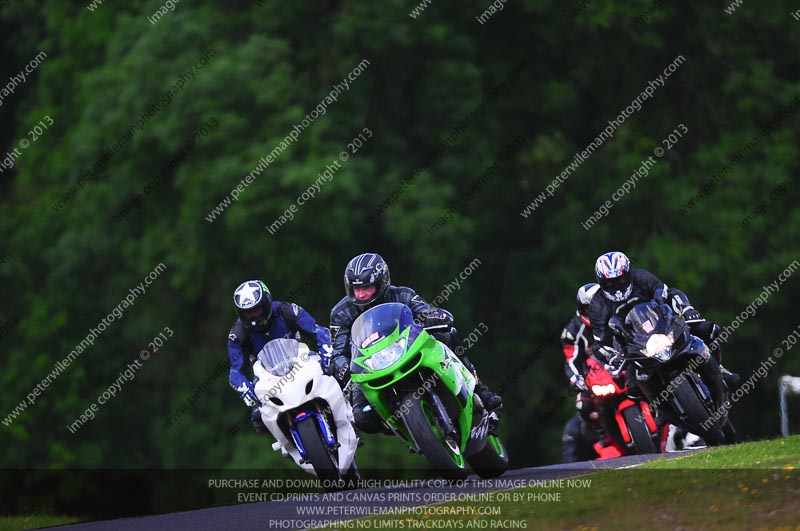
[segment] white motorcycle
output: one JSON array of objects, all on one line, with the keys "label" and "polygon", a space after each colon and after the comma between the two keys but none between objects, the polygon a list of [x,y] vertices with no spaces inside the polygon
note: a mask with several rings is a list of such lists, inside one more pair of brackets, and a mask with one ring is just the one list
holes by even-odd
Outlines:
[{"label": "white motorcycle", "polygon": [[354,429],[352,410],[335,378],[323,373],[318,354],[310,351],[305,344],[292,339],[276,339],[266,344],[259,353],[253,367],[255,392],[261,402],[260,411],[263,422],[276,440],[272,446],[275,451],[280,450],[284,457],[290,457],[305,471],[318,477],[327,491],[356,486],[359,476],[355,461],[355,454],[359,441]]}]

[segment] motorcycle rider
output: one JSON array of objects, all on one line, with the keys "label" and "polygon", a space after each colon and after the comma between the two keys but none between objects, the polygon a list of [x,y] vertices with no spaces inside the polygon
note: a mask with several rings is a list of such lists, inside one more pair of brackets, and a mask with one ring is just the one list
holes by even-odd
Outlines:
[{"label": "motorcycle rider", "polygon": [[588,312],[592,298],[601,287],[596,283],[591,283],[580,287],[576,297],[578,305],[576,312],[562,332],[561,337],[562,347],[566,360],[565,369],[570,386],[578,392],[587,392],[584,376],[586,372],[586,363],[593,337]]},{"label": "motorcycle rider", "polygon": [[[273,301],[268,287],[261,280],[250,280],[239,285],[234,293],[234,302],[238,316],[228,335],[228,353],[231,364],[229,383],[238,393],[248,407],[252,408],[251,420],[256,433],[261,434],[267,431],[260,414],[259,409],[261,402],[255,393],[255,388],[248,375],[250,371],[245,372],[245,365],[251,369],[256,356],[266,343],[274,339],[283,338],[295,338],[299,334],[301,340],[310,347],[315,347],[323,359],[331,352],[331,341],[329,329],[317,325],[313,317],[301,307],[294,303]],[[245,364],[245,353],[250,363]]]},{"label": "motorcycle rider", "polygon": [[[648,271],[631,267],[629,258],[622,252],[607,252],[596,259],[595,270],[602,296],[593,297],[589,313],[595,345],[594,354],[602,360],[614,363],[621,360],[620,354],[613,346],[613,335],[608,327],[609,319],[615,315],[623,319],[634,305],[644,302],[654,301],[660,304],[668,303],[686,322],[691,333],[704,341],[713,356],[697,369],[712,388],[716,403],[721,404],[725,393],[723,381],[731,388],[739,382],[739,375],[723,369],[719,361],[721,354],[719,349],[710,350],[719,331],[718,325],[702,318],[700,314],[689,302],[685,294],[675,289],[670,290],[661,280]],[[632,376],[633,371],[629,371],[626,380],[629,396],[642,398],[635,380]],[[608,429],[613,430],[613,422],[608,422]],[[601,411],[601,422],[607,412]]]},{"label": "motorcycle rider", "polygon": [[[333,352],[330,364],[333,376],[344,386],[349,372],[351,352],[350,332],[355,319],[368,309],[381,303],[394,302],[406,304],[414,314],[415,322],[420,324],[435,338],[451,348],[468,369],[475,375],[475,368],[465,354],[465,348],[453,326],[453,316],[447,311],[430,305],[409,287],[391,285],[388,265],[381,256],[375,253],[363,253],[351,259],[345,268],[344,281],[346,296],[339,301],[331,311],[330,324],[333,340]],[[377,433],[383,431],[381,420],[369,404],[359,386],[354,386],[352,397],[353,411],[356,427],[366,433]],[[501,403],[501,397],[490,391],[479,379],[474,389],[487,409],[496,409]]]},{"label": "motorcycle rider", "polygon": [[573,462],[593,459],[598,456],[591,445],[598,439],[591,424],[591,414],[595,411],[593,397],[585,382],[585,376],[587,371],[586,360],[591,353],[592,335],[588,313],[591,300],[600,288],[599,284],[591,283],[579,287],[577,294],[577,310],[561,334],[562,349],[566,359],[565,368],[570,387],[577,392],[576,405],[579,412],[566,423],[562,438],[562,462]]},{"label": "motorcycle rider", "polygon": [[717,324],[702,317],[700,313],[690,302],[686,294],[675,288],[670,288],[654,275],[643,269],[631,268],[629,258],[622,252],[610,252],[602,255],[596,260],[595,271],[603,296],[593,298],[590,315],[594,339],[606,359],[611,359],[616,352],[608,349],[612,343],[612,338],[607,326],[612,314],[623,318],[632,307],[639,303],[652,300],[660,304],[667,303],[675,313],[683,318],[692,334],[704,341],[719,364],[723,379],[729,388],[733,388],[740,380],[740,376],[724,368],[721,363],[721,352],[715,341],[721,329]]}]

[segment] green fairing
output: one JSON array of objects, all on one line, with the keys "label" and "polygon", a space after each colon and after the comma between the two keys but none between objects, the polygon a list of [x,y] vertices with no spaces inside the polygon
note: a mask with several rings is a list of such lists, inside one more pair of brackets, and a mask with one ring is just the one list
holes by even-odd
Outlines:
[{"label": "green fairing", "polygon": [[[394,332],[369,347],[358,349],[362,356],[352,359],[356,364],[369,372],[351,375],[353,382],[361,387],[366,398],[382,418],[408,441],[412,440],[398,416],[393,414],[393,409],[382,400],[382,391],[422,368],[430,369],[452,394],[457,395],[464,382],[468,391],[466,406],[461,410],[458,420],[461,435],[460,450],[465,450],[472,426],[474,377],[454,354],[448,355],[443,346],[425,331],[421,331],[412,344],[408,345],[402,357],[384,369],[374,370],[365,365],[365,361],[375,354],[403,338],[407,339],[411,331],[411,326],[401,332],[399,324]],[[380,384],[370,384],[376,381]]]}]

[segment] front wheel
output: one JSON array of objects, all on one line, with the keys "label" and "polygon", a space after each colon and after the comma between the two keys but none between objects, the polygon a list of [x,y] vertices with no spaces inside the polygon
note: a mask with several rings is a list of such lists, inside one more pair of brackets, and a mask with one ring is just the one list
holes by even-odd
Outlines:
[{"label": "front wheel", "polygon": [[676,400],[684,411],[685,415],[686,429],[691,432],[699,435],[711,446],[722,445],[725,441],[725,437],[718,421],[714,419],[711,413],[700,398],[688,379],[685,378],[675,389],[673,393]]},{"label": "front wheel", "polygon": [[442,433],[441,427],[444,423],[437,418],[437,412],[426,402],[411,394],[404,396],[402,410],[407,411],[402,415],[411,437],[427,460],[443,477],[454,480],[465,479],[467,475],[465,459],[460,449],[459,441],[454,439],[451,434]]},{"label": "front wheel", "polygon": [[320,432],[315,418],[311,417],[303,421],[296,425],[297,432],[306,452],[306,458],[312,466],[318,478],[323,484],[324,490],[331,490],[339,483],[338,460],[333,456],[331,451],[325,443]]},{"label": "front wheel", "polygon": [[653,439],[645,423],[639,405],[629,407],[622,411],[622,415],[629,433],[631,437],[634,448],[637,455],[657,453]]}]

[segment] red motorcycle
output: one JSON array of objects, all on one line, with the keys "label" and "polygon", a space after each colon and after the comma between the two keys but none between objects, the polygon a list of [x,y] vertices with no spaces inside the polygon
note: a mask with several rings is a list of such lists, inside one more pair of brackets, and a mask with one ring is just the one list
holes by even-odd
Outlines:
[{"label": "red motorcycle", "polygon": [[593,445],[600,459],[606,459],[635,454],[663,453],[667,438],[668,429],[666,425],[659,429],[648,405],[645,401],[634,401],[627,396],[624,381],[624,370],[613,376],[603,364],[590,356],[587,360],[588,371],[585,381],[594,398],[596,410],[613,411],[615,421],[622,439],[618,439],[606,431],[605,436]]}]

